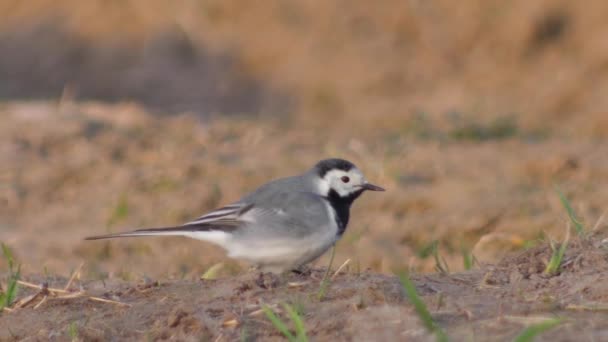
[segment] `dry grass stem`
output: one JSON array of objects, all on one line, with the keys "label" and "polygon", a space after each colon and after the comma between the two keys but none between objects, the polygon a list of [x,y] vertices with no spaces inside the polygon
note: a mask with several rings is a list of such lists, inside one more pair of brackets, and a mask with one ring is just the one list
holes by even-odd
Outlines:
[{"label": "dry grass stem", "polygon": [[234,327],[238,326],[239,322],[237,319],[232,319],[224,322],[222,324],[223,327]]},{"label": "dry grass stem", "polygon": [[301,287],[305,286],[309,284],[309,281],[302,281],[300,282],[290,282],[288,283],[288,287],[293,288]]},{"label": "dry grass stem", "polygon": [[596,232],[599,228],[603,222],[606,214],[608,212],[604,212],[599,218],[592,229],[593,232]]},{"label": "dry grass stem", "polygon": [[501,319],[505,319],[504,320],[509,322],[516,323],[528,326],[528,325],[539,324],[547,321],[551,319],[552,319],[552,317],[542,316],[518,316],[506,315],[501,318]]},{"label": "dry grass stem", "polygon": [[93,301],[105,303],[118,305],[121,306],[131,307],[132,305],[130,304],[112,300],[102,298],[98,297],[88,296],[88,299]]},{"label": "dry grass stem", "polygon": [[32,295],[27,296],[23,298],[16,302],[13,306],[13,308],[22,308],[26,306],[32,302],[41,295],[43,291],[40,291]]},{"label": "dry grass stem", "polygon": [[43,286],[28,282],[27,281],[19,280],[17,284],[27,287],[41,290],[44,289],[48,290],[50,293],[59,294],[63,294],[72,293],[70,292],[65,290],[52,288],[48,288],[48,287],[43,285]]},{"label": "dry grass stem", "polygon": [[608,311],[608,304],[604,303],[590,303],[586,304],[568,304],[565,308],[566,310],[583,311]]},{"label": "dry grass stem", "polygon": [[335,280],[335,279],[340,272],[351,262],[351,259],[349,258],[337,269],[331,278],[332,281]]},{"label": "dry grass stem", "polygon": [[[45,284],[41,285],[37,285],[20,279],[18,282],[22,286],[40,290],[35,294],[31,295],[21,299],[13,305],[13,309],[18,308],[22,308],[28,305],[42,295],[43,297],[40,302],[35,305],[33,309],[37,309],[48,300],[49,295],[52,295],[51,299],[72,299],[84,297],[92,301],[106,303],[121,306],[131,307],[131,305],[123,302],[88,295],[83,291],[73,292],[62,289],[50,288]],[[81,265],[73,274],[70,280],[73,281],[80,272]],[[69,281],[67,285],[71,285]],[[64,287],[68,288],[69,286]],[[10,311],[10,309],[6,311]]]},{"label": "dry grass stem", "polygon": [[48,298],[48,295],[45,295],[39,303],[34,306],[34,308],[35,310],[42,306],[42,304],[44,304]]},{"label": "dry grass stem", "polygon": [[64,288],[65,291],[69,290],[69,289],[76,277],[78,277],[80,280],[80,272],[84,264],[84,262],[81,262],[79,266],[77,268],[72,274],[68,282]]}]

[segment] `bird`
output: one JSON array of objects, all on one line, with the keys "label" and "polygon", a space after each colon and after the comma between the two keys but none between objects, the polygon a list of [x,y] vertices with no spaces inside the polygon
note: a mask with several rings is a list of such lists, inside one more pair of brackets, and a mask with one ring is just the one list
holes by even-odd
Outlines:
[{"label": "bird", "polygon": [[302,174],[270,181],[235,202],[214,210],[182,225],[157,228],[145,228],[119,233],[86,237],[85,240],[93,240],[128,237],[161,236],[181,236],[205,241],[221,246],[230,258],[243,260],[251,264],[260,271],[278,275],[288,271],[295,271],[319,258],[341,238],[345,232],[349,221],[351,204],[365,191],[385,191],[384,188],[368,182],[361,170],[350,161],[338,158],[328,158],[320,161]]}]

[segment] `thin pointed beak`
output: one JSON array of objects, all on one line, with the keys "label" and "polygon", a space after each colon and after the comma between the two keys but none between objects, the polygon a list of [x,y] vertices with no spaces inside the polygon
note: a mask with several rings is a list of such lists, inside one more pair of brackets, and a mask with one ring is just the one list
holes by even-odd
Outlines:
[{"label": "thin pointed beak", "polygon": [[377,191],[385,191],[385,189],[379,186],[370,183],[366,183],[362,185],[362,187],[364,190]]}]

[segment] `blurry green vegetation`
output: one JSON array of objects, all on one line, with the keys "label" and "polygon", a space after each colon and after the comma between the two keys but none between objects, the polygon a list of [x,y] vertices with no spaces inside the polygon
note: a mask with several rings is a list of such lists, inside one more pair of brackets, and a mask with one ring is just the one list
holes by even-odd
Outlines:
[{"label": "blurry green vegetation", "polygon": [[556,189],[561,203],[566,211],[570,221],[567,227],[564,239],[558,248],[555,243],[551,238],[549,241],[552,252],[550,260],[545,269],[545,274],[553,275],[558,274],[570,239],[570,223],[574,226],[576,232],[580,238],[584,236],[585,232],[585,227],[574,211],[571,204],[564,194],[557,187]]},{"label": "blurry green vegetation", "polygon": [[419,139],[425,140],[438,137],[438,132],[434,129],[432,124],[429,119],[427,113],[419,111],[413,114],[405,123],[405,125],[402,130],[406,135],[413,136]]},{"label": "blurry green vegetation", "polygon": [[580,236],[584,235],[585,231],[584,225],[578,217],[575,212],[566,196],[556,187],[556,192],[558,193],[560,200],[562,204],[566,210],[569,218],[575,229],[578,235]]},{"label": "blurry green vegetation", "polygon": [[522,245],[522,249],[525,250],[531,249],[539,244],[539,241],[535,240],[525,240]]},{"label": "blurry green vegetation", "polygon": [[262,308],[266,316],[271,322],[275,328],[283,334],[288,341],[293,342],[304,342],[308,341],[304,324],[300,314],[289,305],[287,304],[283,304],[283,307],[289,316],[295,328],[296,336],[291,332],[287,326],[269,306],[263,305]]},{"label": "blurry green vegetation", "polygon": [[224,268],[224,263],[220,262],[215,264],[210,267],[202,274],[200,278],[204,280],[212,280],[217,278],[218,277],[218,273]]},{"label": "blurry green vegetation", "polygon": [[449,273],[449,267],[444,257],[440,255],[439,250],[439,240],[434,240],[417,251],[417,255],[422,259],[425,259],[432,256],[435,262],[435,270],[440,273],[445,274]]},{"label": "blurry green vegetation", "polygon": [[15,268],[15,264],[12,252],[3,242],[1,245],[4,258],[7,263],[8,267],[8,274],[7,289],[0,289],[0,314],[5,307],[10,307],[16,297],[18,290],[18,283],[20,276],[20,265]]},{"label": "blurry green vegetation", "polygon": [[559,318],[551,319],[544,322],[532,325],[523,330],[519,335],[515,337],[514,342],[533,342],[537,336],[558,325],[562,323],[563,320]]},{"label": "blurry green vegetation", "polygon": [[425,259],[434,254],[437,249],[438,244],[438,240],[434,240],[429,243],[423,246],[419,249],[417,250],[417,254],[419,258]]},{"label": "blurry green vegetation", "polygon": [[449,137],[455,140],[457,140],[480,142],[492,140],[497,140],[510,138],[515,136],[520,132],[514,118],[510,117],[502,117],[494,120],[488,124],[480,124],[472,122],[468,122],[461,126],[454,129],[448,133]]},{"label": "blurry green vegetation", "polygon": [[329,274],[331,272],[331,268],[335,257],[336,249],[335,245],[334,244],[331,251],[330,260],[323,278],[320,283],[319,289],[317,294],[317,298],[320,302],[321,301],[323,300],[326,294],[331,281],[331,277],[330,279]]},{"label": "blurry green vegetation", "polygon": [[463,246],[461,249],[461,251],[463,258],[463,266],[465,270],[470,270],[473,266],[475,262],[475,258],[474,256],[469,249]]},{"label": "blurry green vegetation", "polygon": [[161,176],[153,182],[149,184],[147,189],[144,190],[154,193],[160,193],[172,191],[178,188],[179,185],[177,180],[171,178],[167,176]]},{"label": "blurry green vegetation", "polygon": [[[106,227],[109,233],[111,227],[122,221],[128,217],[130,210],[128,200],[126,194],[123,193],[119,198],[116,204],[111,211],[107,220],[106,221]],[[104,241],[102,247],[98,252],[96,258],[99,260],[107,260],[111,258],[112,254],[112,249],[110,241]]]},{"label": "blurry green vegetation", "polygon": [[550,239],[549,242],[552,253],[549,262],[546,267],[544,273],[550,275],[554,275],[559,273],[565,253],[567,247],[569,242],[570,236],[570,227],[568,226],[566,231],[566,235],[562,243],[557,247],[554,241]]},{"label": "blurry green vegetation", "polygon": [[444,115],[448,118],[447,124],[442,124],[435,122],[431,119],[432,116],[424,112],[415,112],[405,123],[400,126],[399,132],[394,138],[389,140],[398,141],[398,137],[402,135],[414,137],[421,140],[437,140],[444,141],[448,140],[457,141],[483,142],[518,137],[530,140],[542,140],[548,136],[548,130],[542,131],[537,130],[533,131],[522,131],[518,125],[515,116],[504,116],[495,118],[488,122],[480,122],[475,115],[464,115],[459,112],[449,112]]},{"label": "blurry green vegetation", "polygon": [[75,322],[71,322],[68,327],[68,335],[72,341],[77,341],[79,336],[77,322],[73,321]]},{"label": "blurry green vegetation", "polygon": [[117,223],[125,219],[129,214],[129,206],[126,194],[122,194],[119,199],[117,203],[113,209],[106,223],[106,227],[112,227]]},{"label": "blurry green vegetation", "polygon": [[400,281],[407,297],[414,306],[416,313],[427,330],[431,333],[435,334],[437,342],[447,342],[448,338],[442,328],[438,326],[432,317],[426,305],[417,292],[414,284],[406,273],[404,273],[399,275]]}]

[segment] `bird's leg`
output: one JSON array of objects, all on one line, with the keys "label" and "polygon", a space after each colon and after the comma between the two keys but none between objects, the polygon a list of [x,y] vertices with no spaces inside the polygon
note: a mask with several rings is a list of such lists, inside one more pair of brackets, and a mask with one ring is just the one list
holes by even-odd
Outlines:
[{"label": "bird's leg", "polygon": [[291,272],[299,276],[304,277],[310,277],[312,273],[312,268],[305,266],[301,266],[297,268],[291,270]]},{"label": "bird's leg", "polygon": [[267,272],[260,272],[255,282],[258,287],[265,289],[270,289],[275,288],[279,285],[280,281],[279,277],[276,274]]},{"label": "bird's leg", "polygon": [[278,276],[273,273],[263,272],[260,267],[253,267],[249,269],[247,280],[244,281],[234,289],[237,294],[241,294],[247,291],[252,290],[257,287],[265,290],[275,288],[280,284],[280,280]]}]

